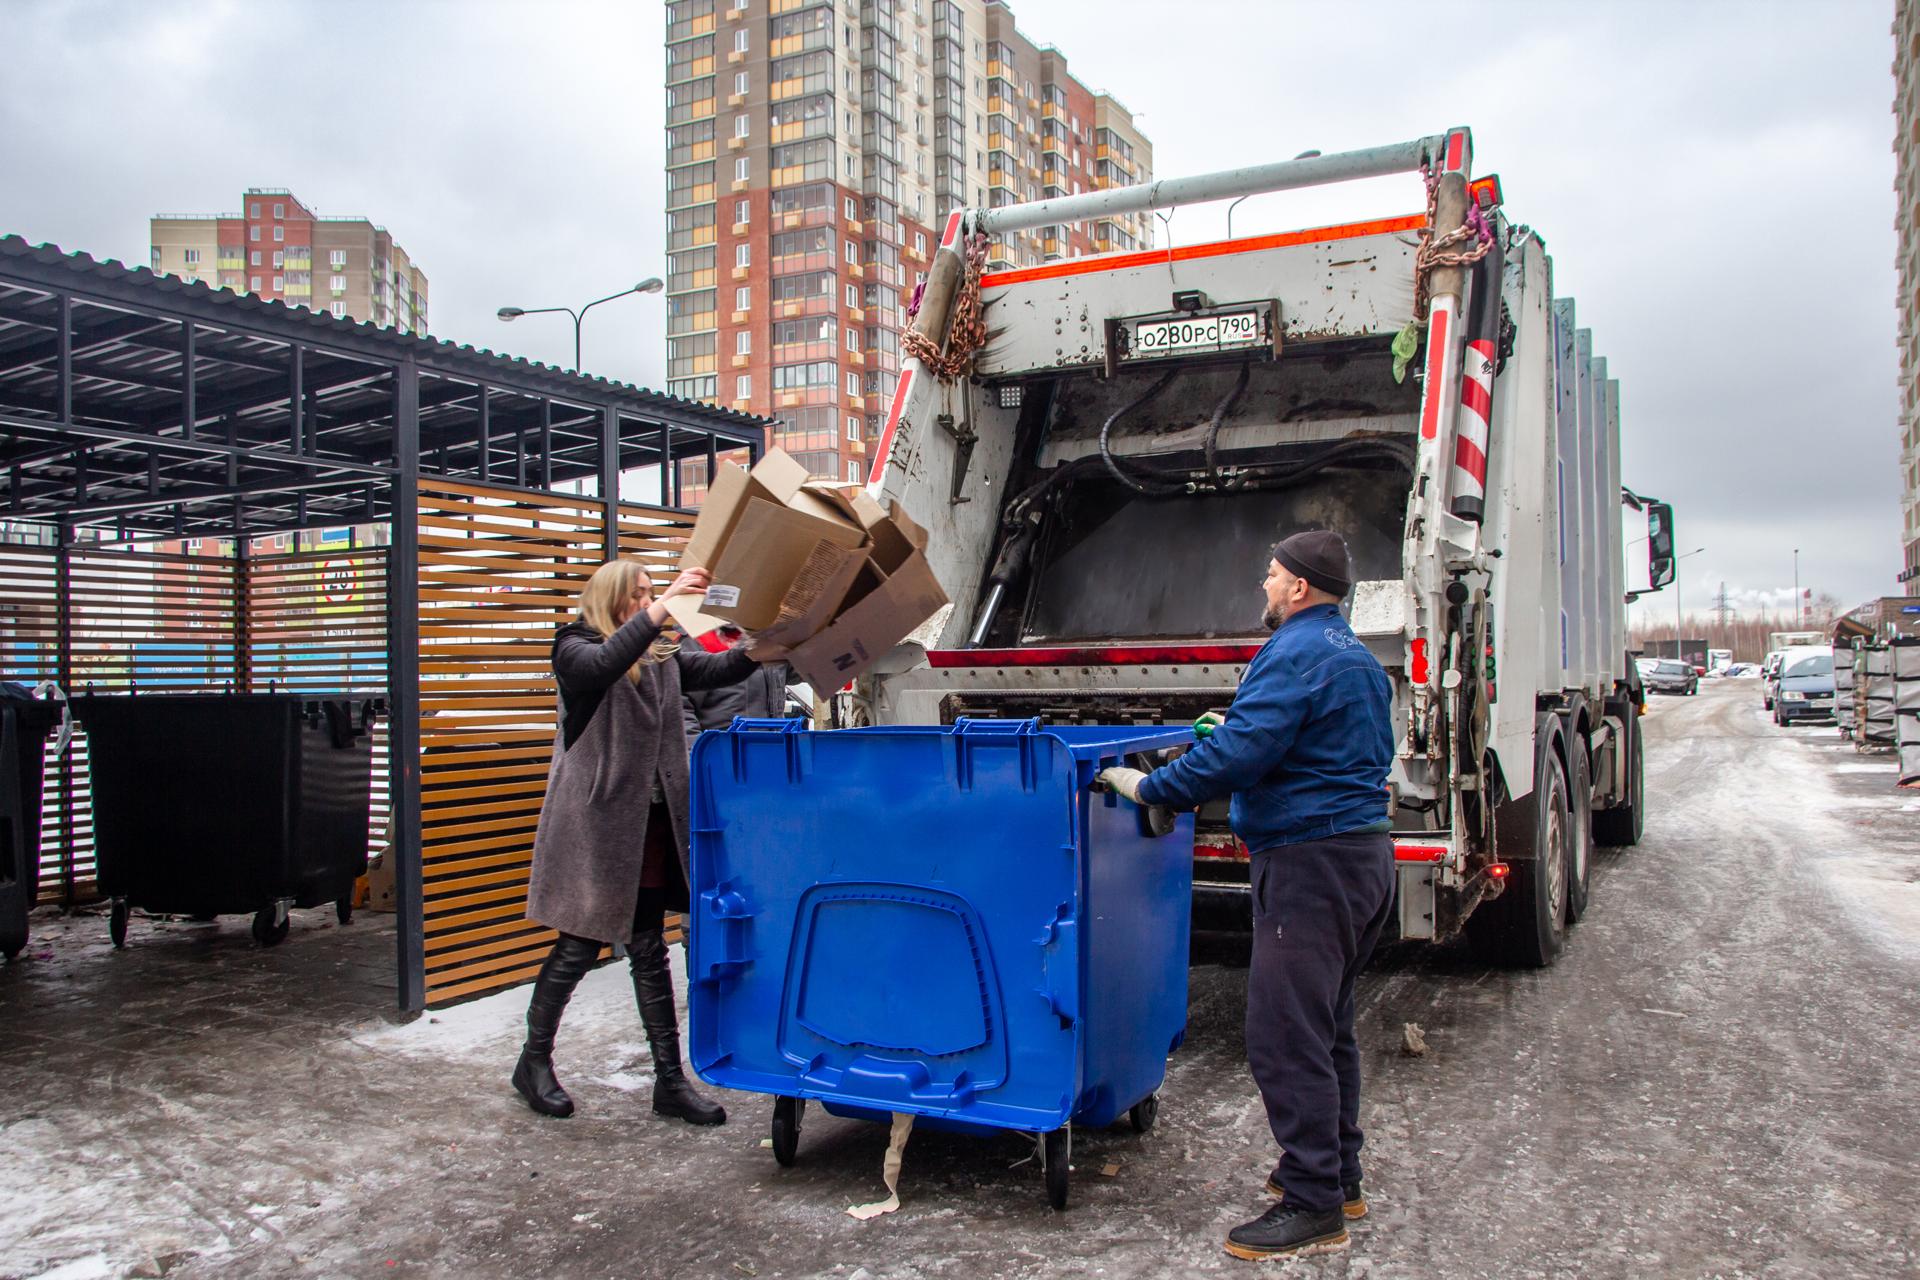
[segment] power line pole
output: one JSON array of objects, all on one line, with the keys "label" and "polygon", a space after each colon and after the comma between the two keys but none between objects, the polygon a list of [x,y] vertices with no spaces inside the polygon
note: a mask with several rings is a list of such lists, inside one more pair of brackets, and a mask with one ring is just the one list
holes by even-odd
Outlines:
[{"label": "power line pole", "polygon": [[1724,581],[1722,581],[1713,606],[1717,619],[1718,624],[1723,631],[1728,626],[1730,618],[1735,611],[1731,603]]}]

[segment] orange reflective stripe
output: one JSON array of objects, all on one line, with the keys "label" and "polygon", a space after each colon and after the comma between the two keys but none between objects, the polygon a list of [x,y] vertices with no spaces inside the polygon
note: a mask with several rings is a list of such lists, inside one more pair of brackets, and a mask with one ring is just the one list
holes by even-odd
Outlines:
[{"label": "orange reflective stripe", "polygon": [[1426,224],[1422,213],[1404,216],[1160,250],[1098,256],[987,274],[980,279],[982,289],[1088,273],[1155,265],[1382,234],[1418,230]]}]

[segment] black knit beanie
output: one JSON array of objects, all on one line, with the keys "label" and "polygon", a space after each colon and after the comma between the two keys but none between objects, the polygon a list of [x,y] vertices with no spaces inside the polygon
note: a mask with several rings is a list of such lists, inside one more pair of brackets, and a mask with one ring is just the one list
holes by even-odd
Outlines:
[{"label": "black knit beanie", "polygon": [[1272,551],[1272,558],[1297,577],[1305,579],[1312,587],[1343,599],[1353,586],[1346,545],[1338,534],[1320,529],[1293,533],[1275,545]]}]

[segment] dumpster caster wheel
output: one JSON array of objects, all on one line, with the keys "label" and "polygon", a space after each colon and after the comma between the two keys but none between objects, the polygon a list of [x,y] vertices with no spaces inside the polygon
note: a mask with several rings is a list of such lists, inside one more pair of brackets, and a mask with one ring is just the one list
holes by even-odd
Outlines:
[{"label": "dumpster caster wheel", "polygon": [[271,907],[255,912],[252,923],[252,933],[255,939],[264,946],[275,946],[286,938],[290,929],[290,919],[282,918],[276,922],[277,911]]},{"label": "dumpster caster wheel", "polygon": [[130,909],[124,900],[116,899],[111,903],[109,919],[109,930],[112,943],[116,949],[124,948],[130,915]]},{"label": "dumpster caster wheel", "polygon": [[24,948],[24,942],[19,944],[10,944],[0,949],[0,955],[3,955],[5,960],[9,962],[13,961]]},{"label": "dumpster caster wheel", "polygon": [[779,1166],[792,1167],[795,1162],[805,1103],[802,1098],[776,1097],[771,1125],[772,1150]]},{"label": "dumpster caster wheel", "polygon": [[1055,1210],[1065,1210],[1068,1205],[1068,1193],[1071,1147],[1070,1126],[1043,1134],[1043,1155],[1047,1196],[1050,1204]]},{"label": "dumpster caster wheel", "polygon": [[1152,1130],[1157,1119],[1158,1107],[1158,1098],[1156,1093],[1134,1105],[1128,1113],[1131,1126],[1136,1133],[1144,1134]]},{"label": "dumpster caster wheel", "polygon": [[353,903],[349,896],[336,901],[336,913],[338,921],[342,926],[351,924],[354,913]]}]

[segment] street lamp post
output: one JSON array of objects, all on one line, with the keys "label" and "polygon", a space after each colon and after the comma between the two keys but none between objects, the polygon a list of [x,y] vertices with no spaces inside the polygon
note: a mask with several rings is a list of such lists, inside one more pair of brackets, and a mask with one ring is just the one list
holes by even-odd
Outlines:
[{"label": "street lamp post", "polygon": [[1795,628],[1799,629],[1803,621],[1799,580],[1798,563],[1799,549],[1793,549],[1794,564],[1794,596],[1796,611]]},{"label": "street lamp post", "polygon": [[665,283],[658,277],[650,277],[631,287],[588,303],[576,310],[570,307],[523,308],[508,306],[500,308],[496,314],[501,321],[509,322],[525,315],[564,312],[571,316],[574,324],[575,346],[574,372],[581,372],[581,329],[586,312],[595,306],[632,294],[662,292]]},{"label": "street lamp post", "polygon": [[1682,657],[1681,648],[1682,626],[1681,601],[1681,592],[1678,571],[1679,561],[1704,552],[1706,548],[1702,547],[1675,557],[1675,574],[1673,583],[1676,611],[1675,658]]}]

